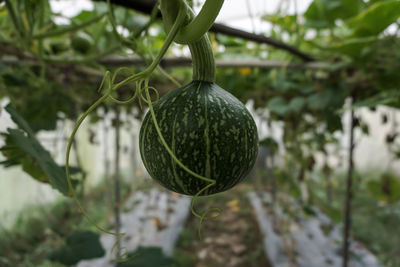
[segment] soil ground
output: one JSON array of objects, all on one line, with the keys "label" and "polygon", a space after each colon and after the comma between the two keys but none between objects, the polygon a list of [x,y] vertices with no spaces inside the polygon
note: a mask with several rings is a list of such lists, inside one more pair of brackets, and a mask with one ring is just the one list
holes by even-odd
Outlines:
[{"label": "soil ground", "polygon": [[[226,192],[212,196],[199,198],[195,203],[195,209],[199,214],[210,208],[222,208],[222,213],[217,219],[203,221],[201,228],[202,242],[199,238],[197,232],[199,219],[192,214],[188,220],[175,249],[174,260],[176,266],[181,266],[210,267],[219,266],[234,267],[238,266],[255,267],[269,267],[270,265],[264,254],[262,236],[259,231],[253,211],[247,198],[245,193],[250,189],[246,184],[242,184]],[[207,216],[214,216],[218,213],[211,213]]]}]

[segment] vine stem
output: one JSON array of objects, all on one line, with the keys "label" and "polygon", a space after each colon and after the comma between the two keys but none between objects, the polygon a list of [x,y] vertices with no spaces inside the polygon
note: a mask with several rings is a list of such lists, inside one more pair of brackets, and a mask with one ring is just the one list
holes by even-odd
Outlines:
[{"label": "vine stem", "polygon": [[[350,118],[350,126],[349,147],[349,151],[348,166],[346,186],[345,208],[344,227],[343,251],[343,267],[348,267],[349,261],[349,236],[351,224],[351,203],[353,195],[352,196],[353,174],[354,165],[353,161],[354,141],[354,111],[355,110],[351,109]],[[351,101],[350,106],[353,104],[354,100],[352,97]]]},{"label": "vine stem", "polygon": [[[120,69],[116,71],[112,77],[110,77],[110,72],[106,72],[99,88],[99,92],[105,85],[106,89],[105,94],[101,97],[85,111],[83,115],[78,119],[68,140],[65,165],[66,176],[69,189],[69,195],[71,195],[79,209],[87,220],[100,231],[104,233],[116,236],[117,238],[116,242],[111,250],[111,254],[113,254],[114,249],[117,248],[117,257],[114,259],[120,262],[127,261],[126,254],[127,256],[126,250],[123,255],[120,254],[121,250],[119,243],[121,239],[126,233],[112,232],[107,230],[93,221],[87,213],[78,199],[71,182],[69,164],[69,159],[73,141],[79,128],[87,116],[93,111],[102,103],[111,97],[111,94],[120,87],[127,84],[148,78],[152,73],[159,63],[171,44],[179,29],[184,22],[186,5],[181,4],[179,10],[177,18],[160,51],[155,60],[145,71],[129,77],[117,84],[113,85],[113,84]],[[141,94],[135,94],[135,96],[139,96]],[[117,100],[110,98],[115,102]],[[135,257],[135,255],[128,259]]]},{"label": "vine stem", "polygon": [[41,39],[62,35],[67,33],[76,31],[86,27],[101,20],[108,13],[104,13],[99,15],[80,24],[75,25],[61,29],[48,32],[45,32],[39,33],[33,36],[33,39]]},{"label": "vine stem", "polygon": [[193,68],[193,80],[203,81],[215,83],[216,69],[215,61],[214,57],[209,39],[207,35],[205,35],[198,41],[189,43],[188,45],[192,56]]},{"label": "vine stem", "polygon": [[70,59],[62,58],[58,58],[43,56],[42,60],[46,62],[47,63],[68,64],[73,64],[86,63],[98,60],[100,58],[102,58],[112,53],[117,50],[121,46],[117,45],[116,45],[99,54],[84,56],[86,57],[77,57]]},{"label": "vine stem", "polygon": [[[44,48],[43,39],[40,39],[38,43],[39,55],[40,60],[41,58],[41,66],[40,75],[42,82],[46,80],[45,78],[46,74],[46,63],[47,62],[43,61],[44,52]],[[44,24],[45,12],[45,0],[41,0],[40,3],[40,11],[39,26],[40,30],[42,28]],[[31,38],[33,30],[33,26],[29,29],[31,29],[29,38]]]},{"label": "vine stem", "polygon": [[139,80],[143,80],[150,76],[151,74],[158,65],[172,43],[181,26],[184,22],[185,17],[186,13],[186,6],[182,4],[180,6],[177,18],[163,45],[161,48],[159,53],[153,61],[150,66],[147,67],[143,72],[133,76],[129,77],[124,80],[113,86],[112,90],[115,90],[122,86]]},{"label": "vine stem", "polygon": [[72,144],[75,154],[75,159],[78,166],[81,171],[82,175],[82,182],[80,196],[83,196],[85,191],[85,187],[86,177],[87,176],[86,172],[83,168],[82,162],[79,153],[78,148],[78,144],[77,140],[74,140]]},{"label": "vine stem", "polygon": [[117,25],[114,17],[114,13],[113,8],[110,2],[110,0],[107,0],[108,10],[108,16],[109,20],[111,23],[114,35],[120,42],[129,48],[133,49],[134,45],[135,47],[135,42],[124,37],[119,34],[117,30]]},{"label": "vine stem", "polygon": [[14,26],[18,34],[21,39],[24,37],[24,30],[21,24],[21,22],[17,17],[13,6],[10,1],[11,0],[5,0],[5,3],[9,13]]},{"label": "vine stem", "polygon": [[73,141],[77,131],[89,113],[93,111],[99,105],[108,98],[108,94],[105,94],[100,98],[90,107],[88,109],[78,120],[75,125],[67,144],[66,161],[66,171],[67,181],[69,188],[69,193],[73,198],[78,206],[80,210],[88,221],[101,231],[112,235],[118,235],[118,234],[108,231],[105,229],[99,226],[88,216],[79,200],[78,200],[74,189],[73,188],[70,177],[69,163],[70,153],[72,146]]}]

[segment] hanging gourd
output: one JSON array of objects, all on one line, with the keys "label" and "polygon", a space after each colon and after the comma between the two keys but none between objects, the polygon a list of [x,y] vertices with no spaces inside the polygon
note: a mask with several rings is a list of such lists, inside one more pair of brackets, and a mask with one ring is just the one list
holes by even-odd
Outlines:
[{"label": "hanging gourd", "polygon": [[[139,146],[141,155],[144,165],[152,178],[168,189],[185,195],[195,195],[202,191],[199,195],[208,195],[218,193],[230,189],[244,179],[254,165],[258,150],[258,138],[256,125],[251,115],[243,104],[231,94],[215,84],[215,62],[208,36],[204,34],[200,39],[188,42],[193,62],[193,81],[182,87],[174,90],[159,99],[153,107],[155,119],[154,120],[150,111],[146,114],[140,130]],[[161,1],[161,9],[166,27],[174,20],[174,1]],[[157,123],[164,140],[160,140],[160,135],[154,124]],[[165,148],[167,143],[170,151]]]}]

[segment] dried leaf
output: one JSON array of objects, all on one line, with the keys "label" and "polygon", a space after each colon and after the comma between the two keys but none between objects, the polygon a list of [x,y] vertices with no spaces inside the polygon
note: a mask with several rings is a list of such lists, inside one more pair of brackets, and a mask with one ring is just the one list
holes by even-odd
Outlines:
[{"label": "dried leaf", "polygon": [[160,219],[156,217],[153,217],[152,220],[153,223],[156,227],[158,231],[162,231],[163,230],[167,227],[166,224],[162,223]]},{"label": "dried leaf", "polygon": [[240,207],[239,200],[237,199],[235,199],[230,201],[226,204],[231,210],[231,211],[235,212],[239,212],[240,211]]}]

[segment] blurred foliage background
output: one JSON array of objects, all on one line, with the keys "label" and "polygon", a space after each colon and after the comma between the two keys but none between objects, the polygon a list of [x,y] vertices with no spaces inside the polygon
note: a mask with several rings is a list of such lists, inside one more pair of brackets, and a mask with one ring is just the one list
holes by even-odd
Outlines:
[{"label": "blurred foliage background", "polygon": [[[260,133],[260,145],[268,150],[274,160],[267,169],[256,172],[249,181],[253,188],[284,192],[301,201],[304,207],[317,206],[342,227],[346,191],[346,168],[349,163],[347,138],[353,127],[356,134],[353,144],[357,150],[358,141],[382,127],[386,129],[381,148],[390,151],[389,161],[376,163],[383,168],[375,170],[355,168],[353,178],[352,222],[351,234],[364,243],[387,266],[400,266],[400,178],[396,167],[400,158],[399,130],[397,121],[400,104],[400,0],[313,0],[304,13],[287,13],[287,1],[282,1],[274,13],[262,15],[262,20],[271,26],[269,31],[260,33],[308,55],[307,59],[273,46],[213,32],[209,33],[217,62],[228,62],[231,66],[218,68],[217,83],[245,103],[253,103],[253,110],[258,122],[268,130]],[[150,16],[130,8],[114,5],[111,11],[103,1],[93,1],[93,10],[85,10],[72,17],[65,17],[52,11],[48,0],[0,0],[0,99],[10,104],[0,112],[9,113],[15,126],[4,130],[1,137],[1,164],[5,167],[19,167],[39,183],[46,183],[68,197],[68,190],[62,164],[40,142],[37,136],[40,132],[57,130],[58,123],[75,121],[100,95],[97,91],[105,71],[114,71],[122,65],[128,65],[131,70],[138,72],[157,54],[165,38],[163,27],[155,12]],[[66,240],[74,223],[90,227],[68,208],[72,203],[64,198],[59,205],[45,208],[48,220],[42,220],[36,211],[22,211],[11,230],[4,230],[0,236],[0,259],[10,264],[32,262],[35,266],[47,259],[53,259],[57,253],[49,248]],[[110,196],[104,181],[110,173],[104,175],[101,190],[96,187],[85,190],[87,171],[78,156],[74,170],[74,185],[82,197],[91,194],[88,210],[97,210],[93,216],[100,222],[107,222],[107,212],[101,204],[101,191]],[[162,64],[152,76],[151,83],[163,94],[190,80],[192,70],[186,66],[166,68]],[[136,102],[118,108],[112,103],[101,104],[102,112],[91,112],[90,125],[97,125],[103,122],[108,114],[125,113],[140,121],[144,112]],[[189,55],[186,47],[174,44],[168,53],[168,57],[180,57]],[[365,117],[365,112],[380,114],[379,126],[371,125]],[[89,127],[88,142],[96,144],[100,135]],[[131,95],[127,85],[116,93],[118,98],[126,99]],[[128,183],[122,194],[129,194],[133,186]],[[141,64],[131,64],[123,59],[142,60]],[[349,113],[355,111],[353,123],[349,125]],[[270,62],[269,67],[259,67],[257,62]],[[121,118],[122,125],[129,125],[128,119]],[[115,117],[110,126],[112,130],[116,122]],[[120,80],[128,74],[121,73]],[[9,179],[2,174],[0,179]],[[64,223],[61,227],[52,227]]]}]

